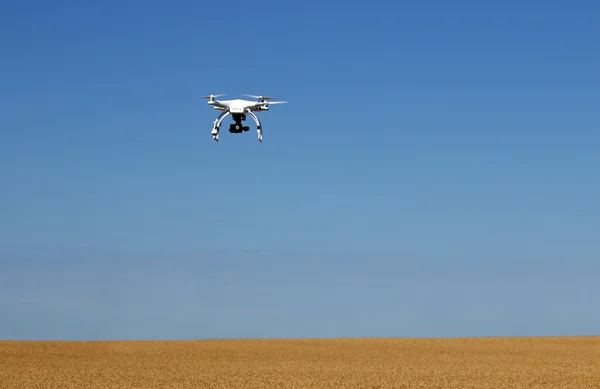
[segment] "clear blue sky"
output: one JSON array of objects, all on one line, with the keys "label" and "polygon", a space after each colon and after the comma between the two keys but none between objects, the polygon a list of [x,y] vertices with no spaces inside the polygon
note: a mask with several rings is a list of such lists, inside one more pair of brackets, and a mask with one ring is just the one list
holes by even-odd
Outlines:
[{"label": "clear blue sky", "polygon": [[[38,1],[4,3],[0,14],[0,339],[67,339],[265,337],[555,335],[600,334],[600,63],[598,1],[508,1],[352,2],[205,2],[107,1]],[[228,118],[218,144],[210,138],[211,123],[218,115],[200,96],[212,93],[272,95],[290,102],[263,113],[264,143],[257,143],[255,129],[241,136],[228,133]]]}]

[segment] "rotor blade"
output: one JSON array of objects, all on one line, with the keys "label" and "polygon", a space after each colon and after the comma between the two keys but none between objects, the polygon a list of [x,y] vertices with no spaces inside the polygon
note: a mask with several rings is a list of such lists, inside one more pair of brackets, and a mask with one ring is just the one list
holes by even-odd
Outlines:
[{"label": "rotor blade", "polygon": [[270,101],[266,104],[268,105],[277,104],[285,104],[289,102],[286,101]]},{"label": "rotor blade", "polygon": [[264,96],[250,95],[246,94],[242,96],[250,97],[258,99],[267,100],[271,100],[275,99],[274,97]]},{"label": "rotor blade", "polygon": [[201,98],[205,98],[208,99],[224,96],[227,94],[210,94],[212,95],[205,96],[201,96]]}]

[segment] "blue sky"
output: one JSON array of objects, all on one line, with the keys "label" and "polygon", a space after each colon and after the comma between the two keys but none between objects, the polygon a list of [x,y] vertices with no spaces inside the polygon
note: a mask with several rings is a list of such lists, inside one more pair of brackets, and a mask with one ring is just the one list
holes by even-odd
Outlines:
[{"label": "blue sky", "polygon": [[[600,334],[600,187],[598,176],[600,136],[600,50],[597,44],[599,3],[591,1],[555,2],[346,2],[341,8],[334,2],[150,2],[113,0],[104,2],[34,1],[3,5],[0,14],[0,179],[0,339],[149,339],[244,337],[557,335]],[[265,142],[257,143],[253,121],[249,134],[233,135],[223,130],[219,143],[212,142],[210,128],[217,115],[200,96],[212,93],[272,95],[290,102],[261,115]]]}]

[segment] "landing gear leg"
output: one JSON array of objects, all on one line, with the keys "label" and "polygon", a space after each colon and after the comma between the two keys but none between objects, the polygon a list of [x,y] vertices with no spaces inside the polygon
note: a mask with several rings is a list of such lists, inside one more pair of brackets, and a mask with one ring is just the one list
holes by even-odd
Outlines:
[{"label": "landing gear leg", "polygon": [[220,114],[218,118],[213,122],[213,128],[211,132],[214,142],[218,142],[219,131],[220,125],[223,120],[226,116],[230,114],[229,111],[224,111],[224,112]]},{"label": "landing gear leg", "polygon": [[256,123],[257,127],[257,133],[258,141],[262,143],[263,137],[261,123],[255,113],[250,110],[247,110],[248,114],[250,114],[253,118]]}]

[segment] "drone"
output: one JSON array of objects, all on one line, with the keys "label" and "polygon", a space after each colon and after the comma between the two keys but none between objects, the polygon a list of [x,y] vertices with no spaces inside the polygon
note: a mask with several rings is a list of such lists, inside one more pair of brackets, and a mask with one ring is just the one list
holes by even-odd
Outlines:
[{"label": "drone", "polygon": [[255,112],[268,111],[271,104],[279,104],[288,103],[285,101],[271,101],[276,98],[265,96],[243,95],[257,99],[257,101],[253,101],[241,99],[225,100],[217,100],[216,97],[224,96],[224,94],[212,95],[202,97],[208,99],[208,105],[214,106],[214,110],[223,111],[213,123],[213,127],[211,133],[214,141],[218,142],[219,136],[219,131],[222,121],[226,116],[231,115],[235,123],[232,123],[229,128],[229,132],[233,134],[238,134],[249,131],[250,127],[242,125],[242,122],[246,120],[246,116],[249,115],[256,121],[258,141],[262,142],[263,137],[261,123]]}]

